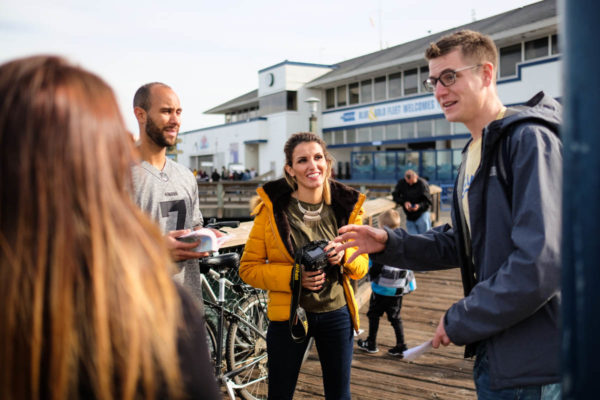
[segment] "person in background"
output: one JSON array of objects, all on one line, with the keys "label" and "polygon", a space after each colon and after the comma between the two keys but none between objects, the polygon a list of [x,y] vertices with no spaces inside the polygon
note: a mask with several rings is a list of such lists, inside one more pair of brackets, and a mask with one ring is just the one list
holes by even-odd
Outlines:
[{"label": "person in background", "polygon": [[412,234],[424,233],[431,228],[431,216],[429,210],[432,204],[432,199],[429,187],[426,181],[418,176],[414,170],[409,169],[405,173],[404,179],[400,179],[392,193],[393,199],[403,210],[406,216],[406,223],[407,231]]},{"label": "person in background", "polygon": [[[396,341],[396,345],[388,350],[388,355],[403,358],[403,353],[407,348],[404,337],[402,321],[400,316],[403,296],[417,288],[413,271],[373,262],[368,273],[372,289],[367,316],[369,320],[369,330],[367,339],[360,339],[356,342],[359,348],[370,353],[377,353],[379,350],[377,346],[377,335],[381,316],[385,313],[394,330]],[[401,222],[400,215],[396,210],[390,209],[380,215],[378,221],[379,228],[384,226],[390,229],[399,229]]]},{"label": "person in background", "polygon": [[[330,399],[350,399],[350,375],[353,347],[353,330],[358,331],[358,308],[349,279],[361,279],[368,270],[368,258],[364,255],[349,263],[345,261],[354,251],[351,247],[345,252],[339,252],[332,240],[337,235],[338,227],[347,223],[362,224],[364,195],[349,187],[330,179],[332,160],[322,139],[311,133],[296,133],[289,138],[284,147],[285,159],[284,178],[269,182],[256,190],[261,199],[253,212],[256,216],[241,260],[239,274],[247,284],[269,291],[268,316],[270,320],[267,336],[269,399],[292,399],[302,361],[308,341],[293,340],[289,324],[298,325],[290,311],[293,298],[291,280],[297,282],[301,289],[296,298],[306,314],[308,325],[307,337],[314,337],[322,368],[325,398]],[[314,240],[324,240],[328,242],[324,250],[328,251],[328,266],[321,270],[309,271],[293,262],[297,251]]]},{"label": "person in background", "polygon": [[465,297],[454,304],[441,317],[432,341],[434,348],[452,343],[465,346],[465,357],[475,356],[474,378],[479,400],[512,398],[553,400],[561,398],[560,370],[561,240],[562,143],[558,135],[562,108],[558,102],[540,92],[522,107],[505,107],[498,96],[496,82],[498,63],[498,51],[491,37],[469,30],[463,30],[444,36],[426,49],[430,76],[424,83],[425,88],[434,94],[448,121],[463,123],[471,133],[471,139],[463,150],[463,158],[453,192],[452,225],[435,228],[421,235],[411,235],[404,231],[358,226],[343,226],[336,241],[351,241],[341,247],[359,247],[356,254],[369,253],[376,262],[419,270],[460,267]]},{"label": "person in background", "polygon": [[211,175],[211,178],[213,182],[219,182],[219,181],[221,177],[217,170],[215,169],[213,169],[213,171]]},{"label": "person in background", "polygon": [[202,317],[192,298],[171,280],[172,262],[160,231],[138,208],[131,199],[131,168],[134,151],[113,92],[99,77],[58,57],[37,56],[10,61],[0,67],[0,237],[0,399],[187,399],[221,399],[212,373]]}]

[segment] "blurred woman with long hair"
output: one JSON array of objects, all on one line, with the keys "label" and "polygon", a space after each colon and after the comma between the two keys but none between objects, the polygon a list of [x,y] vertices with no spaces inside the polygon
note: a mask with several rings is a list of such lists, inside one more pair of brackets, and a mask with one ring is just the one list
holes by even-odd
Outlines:
[{"label": "blurred woman with long hair", "polygon": [[172,263],[158,228],[132,203],[130,169],[133,162],[132,140],[126,130],[112,90],[98,77],[57,57],[36,56],[13,61],[0,66],[0,262],[0,399],[145,398],[220,398],[209,362],[203,323],[192,299],[170,280]]}]

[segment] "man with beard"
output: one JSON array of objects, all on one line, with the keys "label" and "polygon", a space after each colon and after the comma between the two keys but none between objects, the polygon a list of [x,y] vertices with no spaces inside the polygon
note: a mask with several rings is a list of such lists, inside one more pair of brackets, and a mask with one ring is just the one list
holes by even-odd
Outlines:
[{"label": "man with beard", "polygon": [[175,145],[179,129],[182,109],[178,97],[170,87],[162,83],[155,82],[146,84],[139,88],[134,97],[134,112],[139,124],[139,150],[141,157],[141,163],[133,167],[134,199],[141,209],[157,222],[164,234],[173,259],[177,262],[180,271],[173,278],[183,284],[202,302],[202,293],[198,259],[209,254],[191,251],[200,243],[186,243],[175,239],[191,230],[201,228],[203,224],[203,218],[199,208],[197,183],[192,172],[185,167],[166,157],[167,147]]}]

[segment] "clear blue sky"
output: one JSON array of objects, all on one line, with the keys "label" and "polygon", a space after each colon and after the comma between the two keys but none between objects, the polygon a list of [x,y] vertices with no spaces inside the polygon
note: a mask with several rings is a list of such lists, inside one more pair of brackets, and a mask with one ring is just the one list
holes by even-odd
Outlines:
[{"label": "clear blue sky", "polygon": [[223,123],[223,117],[202,115],[204,111],[258,87],[257,71],[287,59],[292,61],[331,64],[409,41],[414,39],[535,2],[531,0],[480,1],[398,0],[359,1],[353,0],[317,0],[291,1],[282,0],[222,1],[188,0],[170,2],[147,0],[112,0],[93,2],[69,0],[0,0],[0,62],[32,54],[49,53],[62,55],[102,76],[115,90],[128,128],[137,135],[137,127],[131,105],[133,94],[140,85],[152,81],[162,81],[172,86],[179,95],[184,109],[181,132]]}]

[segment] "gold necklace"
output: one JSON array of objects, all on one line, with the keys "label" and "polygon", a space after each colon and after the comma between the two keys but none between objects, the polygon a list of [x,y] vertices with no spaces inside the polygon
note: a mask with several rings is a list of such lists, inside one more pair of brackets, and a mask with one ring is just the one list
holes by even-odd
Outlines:
[{"label": "gold necklace", "polygon": [[505,113],[507,109],[505,106],[502,106],[501,109],[496,118],[496,120],[500,120],[500,119],[504,118]]},{"label": "gold necklace", "polygon": [[297,200],[298,209],[302,212],[303,216],[303,223],[308,226],[313,226],[317,224],[321,220],[321,216],[320,214],[323,208],[324,201],[323,203],[322,201],[320,207],[316,210],[308,210],[302,207],[300,200]]}]

